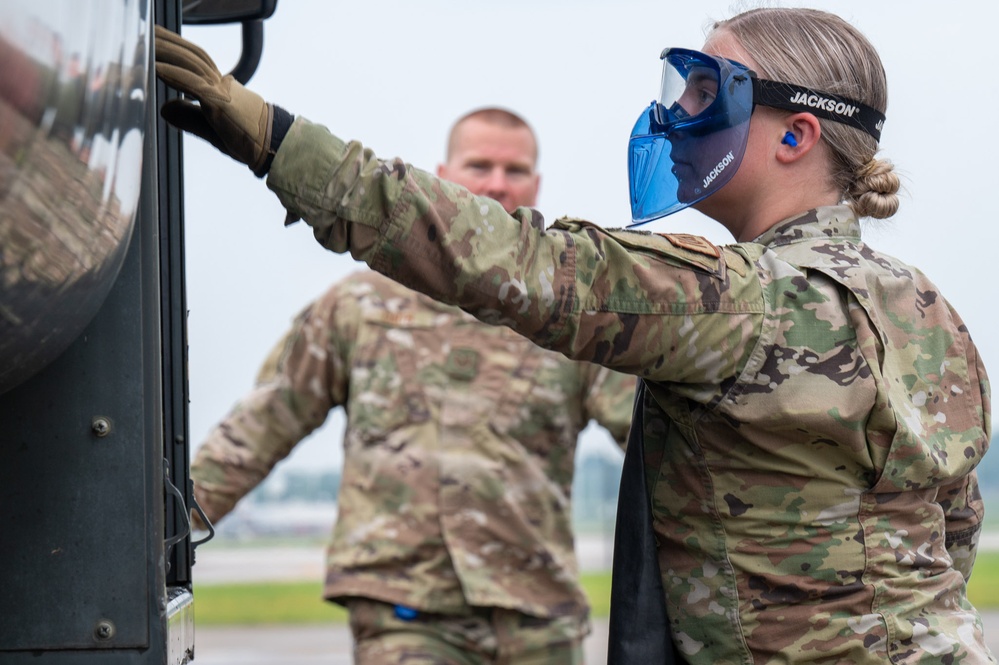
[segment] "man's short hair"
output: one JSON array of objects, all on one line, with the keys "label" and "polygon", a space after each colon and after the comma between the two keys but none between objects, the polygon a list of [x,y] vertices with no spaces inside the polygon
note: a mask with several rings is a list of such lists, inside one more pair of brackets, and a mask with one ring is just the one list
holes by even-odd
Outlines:
[{"label": "man's short hair", "polygon": [[525,128],[529,131],[534,143],[534,162],[537,163],[539,151],[537,137],[532,127],[522,116],[510,110],[500,107],[491,106],[474,109],[458,118],[451,127],[448,138],[446,158],[449,162],[456,147],[458,130],[465,122],[471,119],[477,119],[489,124],[496,125],[512,129]]}]

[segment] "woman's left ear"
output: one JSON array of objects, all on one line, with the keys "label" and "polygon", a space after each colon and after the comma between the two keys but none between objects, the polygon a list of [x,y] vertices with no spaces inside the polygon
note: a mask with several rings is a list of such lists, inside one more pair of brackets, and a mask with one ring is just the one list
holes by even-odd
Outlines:
[{"label": "woman's left ear", "polygon": [[780,141],[780,145],[776,155],[781,162],[789,163],[798,160],[810,151],[818,142],[821,136],[821,126],[818,120],[813,114],[803,112],[787,116],[782,126],[784,133]]}]

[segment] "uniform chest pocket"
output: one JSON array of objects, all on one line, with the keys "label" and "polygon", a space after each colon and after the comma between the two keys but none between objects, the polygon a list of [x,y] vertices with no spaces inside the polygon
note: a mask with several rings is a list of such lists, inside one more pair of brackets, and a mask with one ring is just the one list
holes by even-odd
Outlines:
[{"label": "uniform chest pocket", "polygon": [[350,437],[366,445],[384,445],[401,448],[407,439],[406,429],[428,422],[432,416],[426,391],[434,372],[435,360],[440,352],[441,330],[447,326],[439,314],[429,312],[403,313],[375,312],[366,314],[358,332],[357,343],[352,355],[348,412]]},{"label": "uniform chest pocket", "polygon": [[476,383],[487,394],[492,395],[492,407],[489,413],[489,427],[495,433],[518,441],[528,449],[541,455],[547,455],[552,446],[564,439],[568,428],[570,394],[577,395],[579,388],[575,381],[576,373],[567,370],[571,363],[555,353],[544,350],[509,330],[505,329],[494,341],[489,352],[488,362],[484,362]]},{"label": "uniform chest pocket", "polygon": [[501,434],[515,434],[529,416],[533,389],[537,380],[537,372],[540,361],[539,354],[523,347],[519,355],[495,359],[486,365],[480,383],[487,386],[487,393],[491,395],[495,403],[489,418],[491,429]]}]

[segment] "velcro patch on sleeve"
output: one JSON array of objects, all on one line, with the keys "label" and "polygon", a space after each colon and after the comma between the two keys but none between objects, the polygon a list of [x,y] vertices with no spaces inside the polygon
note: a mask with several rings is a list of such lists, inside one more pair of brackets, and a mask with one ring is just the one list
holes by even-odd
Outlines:
[{"label": "velcro patch on sleeve", "polygon": [[703,237],[690,234],[672,234],[662,233],[661,235],[667,239],[671,244],[678,248],[717,258],[721,258],[721,253],[719,248]]}]

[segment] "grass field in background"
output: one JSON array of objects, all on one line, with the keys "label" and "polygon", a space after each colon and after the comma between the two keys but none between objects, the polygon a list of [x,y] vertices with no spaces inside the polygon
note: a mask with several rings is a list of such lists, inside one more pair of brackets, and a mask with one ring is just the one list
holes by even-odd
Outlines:
[{"label": "grass field in background", "polygon": [[[320,581],[312,582],[232,584],[195,586],[195,616],[197,625],[229,625],[302,624],[346,621],[346,611],[340,607],[321,600],[322,589]],[[973,576],[969,586],[969,599],[980,609],[999,609],[999,552],[981,552],[978,557]],[[609,615],[610,571],[584,574],[582,579],[583,586],[591,602],[593,618],[605,618]]]},{"label": "grass field in background", "polygon": [[[283,624],[289,625],[346,621],[346,611],[341,607],[322,600],[322,586],[320,581],[312,582],[255,583],[194,586],[196,625],[250,625]],[[593,617],[607,617],[609,612],[610,571],[583,575],[582,582],[593,608]]]}]

